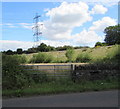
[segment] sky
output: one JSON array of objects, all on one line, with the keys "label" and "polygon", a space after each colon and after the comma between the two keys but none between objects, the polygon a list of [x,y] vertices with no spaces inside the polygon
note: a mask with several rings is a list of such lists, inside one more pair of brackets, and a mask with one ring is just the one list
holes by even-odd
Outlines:
[{"label": "sky", "polygon": [[33,27],[35,26],[35,22],[34,18],[37,12],[41,17],[39,19],[38,25],[42,25],[38,28],[42,33],[43,34],[39,36],[39,43],[45,43],[45,44],[57,47],[58,46],[68,45],[75,46],[88,46],[92,47],[94,46],[96,42],[101,41],[99,42],[104,42],[105,35],[104,33],[104,29],[109,26],[113,26],[117,24],[118,24],[118,0],[106,0],[91,0],[91,3],[87,0],[81,0],[74,2],[62,1],[58,2],[59,0],[56,2],[55,0],[51,2],[49,1],[40,1],[36,0],[31,2],[20,1],[10,0],[3,0],[2,3],[2,18],[0,15],[0,20],[2,21],[0,24],[0,29],[2,26],[2,37],[0,41],[1,46],[0,51],[9,50],[9,49],[14,51],[18,48],[23,48],[21,49],[26,50],[29,48],[34,46],[35,45],[34,41],[34,37],[33,35],[35,31]]}]

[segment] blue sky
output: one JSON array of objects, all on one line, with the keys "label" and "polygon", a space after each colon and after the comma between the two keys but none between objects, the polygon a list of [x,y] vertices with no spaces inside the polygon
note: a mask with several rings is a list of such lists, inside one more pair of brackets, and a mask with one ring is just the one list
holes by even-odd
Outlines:
[{"label": "blue sky", "polygon": [[40,37],[40,41],[47,44],[47,45],[58,46],[66,45],[79,46],[94,46],[94,44],[98,41],[99,41],[103,42],[104,40],[105,35],[103,32],[104,28],[108,26],[116,25],[118,21],[118,2],[114,3],[107,1],[110,3],[90,2],[85,2],[81,1],[77,2],[70,2],[72,3],[66,2],[2,2],[2,24],[0,24],[1,27],[2,25],[2,46],[1,50],[9,50],[7,49],[15,50],[18,48],[28,49],[34,45],[33,31],[32,28],[34,26],[33,19],[35,16],[37,11],[37,13],[42,16],[41,17],[39,21],[39,25],[42,22],[43,26],[41,30],[43,34]]}]

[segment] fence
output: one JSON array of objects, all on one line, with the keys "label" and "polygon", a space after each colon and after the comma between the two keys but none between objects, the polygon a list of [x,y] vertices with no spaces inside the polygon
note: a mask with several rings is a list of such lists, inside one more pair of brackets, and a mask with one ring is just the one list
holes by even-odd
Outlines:
[{"label": "fence", "polygon": [[71,75],[73,71],[73,65],[71,64],[67,64],[61,65],[63,64],[57,65],[46,65],[48,64],[41,65],[37,64],[39,65],[33,65],[35,64],[31,65],[23,65],[26,66],[26,70],[30,72],[32,74],[39,74],[37,75],[41,74],[45,74],[49,77],[67,77],[71,76]]},{"label": "fence", "polygon": [[106,65],[102,66],[99,65],[97,67],[95,64],[90,64],[86,65],[82,65],[76,66],[75,64],[74,69],[74,70],[72,74],[73,74],[72,77],[74,81],[77,80],[99,80],[109,78],[117,78],[118,76],[119,69],[117,67],[113,67],[108,65],[104,66]]}]

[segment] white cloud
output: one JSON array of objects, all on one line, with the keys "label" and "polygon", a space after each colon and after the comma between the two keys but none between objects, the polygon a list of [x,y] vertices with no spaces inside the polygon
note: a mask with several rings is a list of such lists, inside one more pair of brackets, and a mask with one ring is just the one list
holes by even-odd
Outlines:
[{"label": "white cloud", "polygon": [[120,0],[80,0],[86,3],[93,4],[93,5],[98,4],[100,4],[106,6],[110,6],[117,5],[119,1]]},{"label": "white cloud", "polygon": [[102,19],[97,21],[93,22],[93,26],[90,27],[89,30],[96,31],[98,31],[103,32],[106,27],[108,26],[112,26],[117,24],[116,20],[109,17],[103,17]]},{"label": "white cloud", "polygon": [[9,23],[2,23],[1,25],[0,23],[1,26],[5,26],[9,28],[22,28],[20,27],[27,29],[32,29],[33,25],[33,23],[13,23],[15,24]]},{"label": "white cloud", "polygon": [[76,3],[71,3],[63,2],[59,7],[53,8],[46,13],[46,15],[50,17],[50,19],[46,21],[44,21],[44,24],[43,35],[49,39],[56,40],[63,40],[61,39],[66,40],[67,38],[67,40],[72,38],[71,35],[72,29],[76,27],[81,26],[85,23],[92,20],[92,17],[90,16],[88,8],[89,8],[87,4],[82,2]]},{"label": "white cloud", "polygon": [[16,28],[16,26],[14,24],[10,23],[3,23],[1,24],[0,25],[3,26],[7,26],[9,28]]},{"label": "white cloud", "polygon": [[107,8],[101,5],[95,5],[92,9],[92,11],[89,11],[89,8],[87,4],[82,2],[76,3],[72,3],[62,2],[60,6],[52,9],[47,12],[46,15],[51,18],[50,19],[46,21],[44,21],[43,37],[44,35],[47,39],[54,40],[63,40],[72,41],[72,44],[83,45],[87,45],[94,46],[94,45],[97,41],[101,41],[105,40],[103,39],[104,37],[103,36],[99,36],[96,32],[98,31],[103,32],[103,31],[107,26],[114,25],[116,24],[116,20],[109,17],[104,17],[100,20],[93,22],[93,24],[88,30],[84,30],[81,32],[77,34],[71,35],[72,32],[75,27],[79,27],[83,25],[85,23],[92,20],[92,18],[90,14],[104,14],[107,12]]},{"label": "white cloud", "polygon": [[79,33],[74,35],[74,40],[73,41],[78,44],[83,45],[94,46],[94,44],[98,41],[102,41],[103,40],[101,36],[99,36],[93,31],[88,31],[90,30],[86,31],[88,30],[83,30],[83,31]]},{"label": "white cloud", "polygon": [[12,49],[10,50],[16,50],[18,48],[27,49],[33,46],[33,42],[17,41],[13,40],[12,41],[8,40],[0,40],[1,45],[2,43],[1,47],[1,51]]},{"label": "white cloud", "polygon": [[[23,50],[27,50],[27,49],[32,47],[36,44],[33,42],[22,41],[10,40],[0,40],[0,48],[1,46],[0,51],[4,51],[5,49],[5,51],[11,49],[9,50],[13,50],[16,51],[18,47],[19,48],[22,48]],[[45,40],[41,40],[41,43],[46,43],[44,44],[50,45],[56,47],[66,45],[71,45],[70,42],[66,41],[64,42],[59,41]]]},{"label": "white cloud", "polygon": [[92,9],[91,14],[105,14],[106,13],[108,9],[101,5],[97,5],[99,4],[95,5]]},{"label": "white cloud", "polygon": [[56,47],[66,45],[71,45],[73,44],[68,41],[59,41],[47,40],[42,40],[42,42],[48,45],[50,45]]},{"label": "white cloud", "polygon": [[19,24],[22,28],[31,29],[32,29],[33,25],[32,23],[18,23],[18,26]]}]

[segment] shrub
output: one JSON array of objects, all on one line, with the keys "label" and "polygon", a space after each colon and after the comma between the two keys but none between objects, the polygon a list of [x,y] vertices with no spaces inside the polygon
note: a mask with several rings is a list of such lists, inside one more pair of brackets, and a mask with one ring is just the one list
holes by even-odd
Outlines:
[{"label": "shrub", "polygon": [[19,89],[24,87],[28,85],[30,81],[29,81],[30,79],[27,73],[21,65],[20,67],[20,63],[17,57],[13,56],[6,55],[2,55],[2,78],[3,76],[2,81],[3,86],[2,84],[3,89]]},{"label": "shrub", "polygon": [[72,48],[68,49],[67,48],[66,54],[65,54],[68,59],[69,62],[72,62],[73,60],[74,53],[74,49]]},{"label": "shrub", "polygon": [[78,55],[76,59],[76,62],[89,62],[91,59],[90,55],[87,54],[89,53],[82,53]]},{"label": "shrub", "polygon": [[40,83],[47,82],[48,78],[46,74],[45,73],[43,74],[44,73],[41,73],[37,74],[33,74],[31,75],[32,79],[35,83]]},{"label": "shrub", "polygon": [[16,59],[18,59],[16,60],[20,63],[26,63],[27,61],[27,57],[23,55],[13,55],[12,57]]},{"label": "shrub", "polygon": [[39,53],[34,55],[33,56],[30,62],[35,63],[49,63],[53,61],[53,57],[54,56],[43,53]]}]

